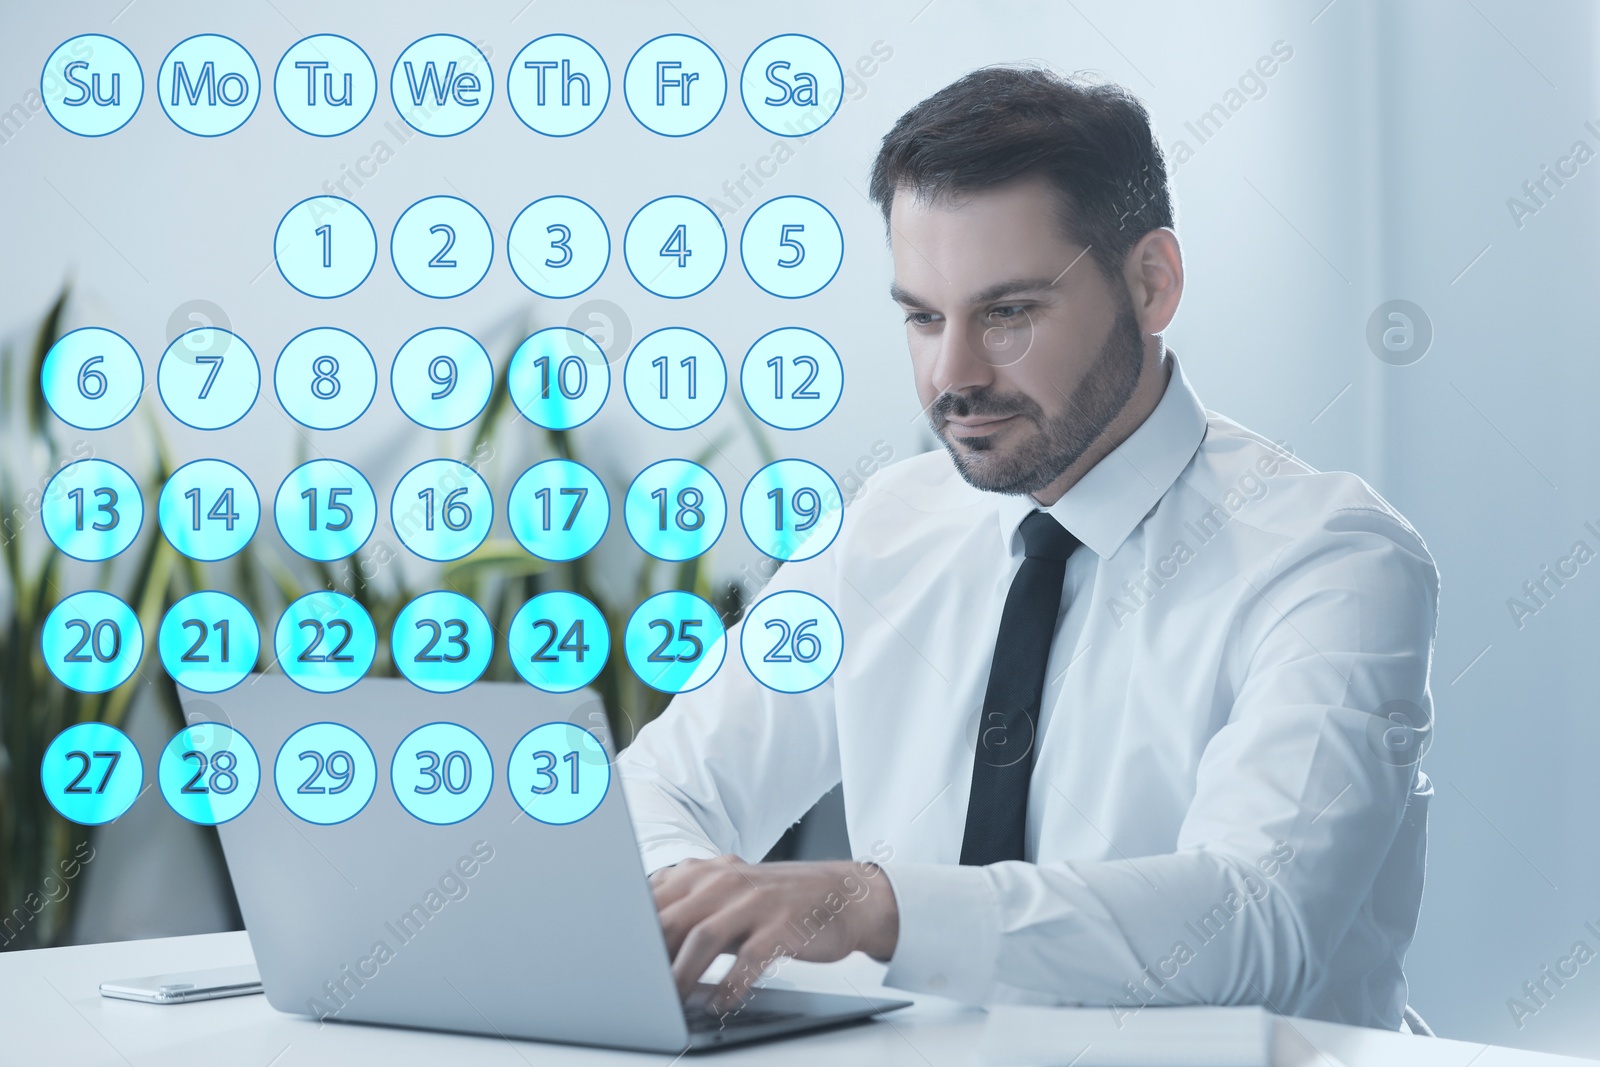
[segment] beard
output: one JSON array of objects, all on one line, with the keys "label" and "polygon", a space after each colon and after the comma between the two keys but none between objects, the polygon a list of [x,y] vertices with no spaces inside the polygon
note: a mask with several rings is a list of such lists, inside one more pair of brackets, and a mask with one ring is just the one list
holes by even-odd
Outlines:
[{"label": "beard", "polygon": [[[971,485],[981,490],[1009,494],[1033,493],[1051,483],[1081,457],[1123,410],[1139,382],[1144,354],[1143,340],[1129,295],[1123,290],[1120,311],[1089,369],[1067,399],[1065,409],[1048,419],[1039,404],[1029,396],[1005,396],[987,388],[968,394],[942,394],[929,406],[928,415],[933,430],[948,450],[959,473]],[[996,441],[1002,434],[964,438],[958,448],[940,429],[950,413],[959,417],[1016,416],[1032,424],[1031,432],[1009,448]]]}]

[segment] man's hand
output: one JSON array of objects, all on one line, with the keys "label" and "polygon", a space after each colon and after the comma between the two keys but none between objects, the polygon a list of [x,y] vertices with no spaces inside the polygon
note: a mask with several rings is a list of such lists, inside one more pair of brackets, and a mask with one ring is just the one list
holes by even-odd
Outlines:
[{"label": "man's hand", "polygon": [[712,860],[690,859],[652,873],[650,880],[680,995],[686,997],[708,965],[724,950],[737,956],[710,1002],[714,1011],[727,1011],[743,1000],[762,971],[781,955],[817,962],[835,961],[858,949],[883,962],[892,957],[898,937],[898,909],[887,877],[875,863],[850,861],[747,863],[736,856],[724,855]]}]

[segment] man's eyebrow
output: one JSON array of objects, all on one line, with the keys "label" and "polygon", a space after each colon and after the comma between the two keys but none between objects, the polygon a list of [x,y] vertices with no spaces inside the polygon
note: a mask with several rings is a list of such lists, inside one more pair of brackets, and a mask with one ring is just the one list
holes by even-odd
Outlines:
[{"label": "man's eyebrow", "polygon": [[[1025,278],[1011,279],[988,286],[973,296],[968,302],[972,305],[982,305],[1005,296],[1021,293],[1050,289],[1059,278],[1060,274],[1055,278]],[[928,306],[927,302],[912,294],[897,283],[892,283],[888,293],[894,301],[903,305],[921,307]]]}]

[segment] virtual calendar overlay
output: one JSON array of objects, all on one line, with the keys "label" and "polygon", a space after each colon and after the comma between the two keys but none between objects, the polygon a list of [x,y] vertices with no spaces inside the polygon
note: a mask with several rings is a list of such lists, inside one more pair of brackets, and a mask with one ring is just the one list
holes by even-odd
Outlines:
[{"label": "virtual calendar overlay", "polygon": [[[435,565],[471,557],[499,519],[531,558],[562,562],[583,558],[617,522],[644,555],[672,563],[697,559],[730,534],[777,561],[807,560],[829,548],[840,528],[844,498],[826,470],[802,458],[779,458],[727,488],[702,464],[670,454],[643,464],[615,494],[584,463],[561,457],[536,462],[497,490],[473,464],[439,456],[380,480],[347,459],[322,455],[258,484],[229,458],[230,428],[263,403],[312,434],[358,425],[383,392],[421,430],[458,430],[481,417],[499,388],[529,425],[571,431],[622,399],[645,425],[690,431],[732,401],[775,430],[805,430],[826,420],[843,395],[843,361],[826,338],[802,326],[777,324],[744,351],[725,354],[714,339],[690,328],[666,326],[613,353],[576,328],[552,327],[527,335],[501,369],[469,332],[425,323],[431,311],[505,269],[533,296],[560,301],[588,292],[616,259],[641,291],[672,300],[694,299],[722,275],[732,254],[751,283],[771,296],[798,301],[827,288],[843,264],[844,236],[831,210],[810,196],[780,196],[754,207],[735,234],[699,199],[667,192],[607,220],[572,189],[537,196],[509,218],[491,218],[460,196],[421,195],[391,218],[375,218],[344,195],[288,197],[262,241],[284,283],[320,311],[390,269],[424,321],[397,350],[376,352],[352,331],[312,322],[273,352],[223,327],[197,327],[144,354],[109,325],[71,329],[47,351],[39,383],[45,405],[64,424],[92,433],[112,429],[147,404],[216,441],[147,490],[115,461],[95,456],[62,465],[42,492],[41,523],[55,548],[75,561],[116,561],[146,528],[201,568],[235,558],[270,526],[293,554],[322,564],[354,558],[385,519],[408,552]],[[84,693],[107,693],[157,661],[172,681],[199,693],[223,693],[269,663],[306,691],[308,720],[275,752],[259,752],[239,730],[203,721],[175,733],[150,768],[124,732],[105,722],[78,722],[55,737],[40,767],[43,792],[66,819],[93,826],[119,818],[152,783],[178,816],[207,825],[235,819],[266,788],[302,821],[325,825],[352,820],[385,787],[421,822],[444,825],[470,818],[499,787],[541,824],[568,825],[595,811],[612,783],[605,747],[582,726],[548,722],[497,754],[461,724],[434,721],[411,731],[384,765],[355,729],[315,717],[315,695],[346,690],[372,671],[384,642],[396,669],[416,687],[441,695],[468,689],[501,649],[529,687],[564,694],[592,684],[620,645],[626,664],[646,686],[671,695],[702,687],[728,660],[728,631],[715,606],[693,592],[670,588],[643,598],[616,634],[601,607],[574,591],[548,589],[522,603],[503,632],[469,596],[444,588],[416,595],[382,631],[360,601],[332,589],[313,589],[265,619],[223,589],[202,589],[175,600],[148,633],[133,605],[102,589],[67,593],[44,620],[39,652],[58,683]],[[355,131],[385,95],[404,122],[428,137],[468,136],[491,106],[508,106],[533,136],[580,137],[616,100],[650,133],[678,139],[705,130],[736,94],[754,130],[802,138],[829,122],[843,98],[844,72],[826,45],[801,33],[770,37],[746,56],[732,84],[721,56],[696,37],[673,33],[648,40],[629,57],[615,86],[606,58],[581,38],[556,32],[529,41],[498,71],[477,43],[446,32],[418,38],[381,66],[358,42],[331,33],[307,36],[267,63],[229,36],[200,33],[142,60],[114,37],[89,33],[66,40],[45,59],[40,86],[49,113],[65,132],[88,138],[122,135],[143,105],[194,137],[223,138],[272,111],[308,138],[335,138]],[[839,666],[845,636],[835,611],[811,593],[777,587],[745,610],[737,654],[756,680],[778,693],[802,693],[825,683]]]}]

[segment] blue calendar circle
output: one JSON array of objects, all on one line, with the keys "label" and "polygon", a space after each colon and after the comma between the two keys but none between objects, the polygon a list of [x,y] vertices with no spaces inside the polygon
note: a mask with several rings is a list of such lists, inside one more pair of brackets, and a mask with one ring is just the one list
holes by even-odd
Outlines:
[{"label": "blue calendar circle", "polygon": [[609,658],[611,645],[609,626],[602,612],[588,599],[571,591],[553,590],[536,595],[522,606],[514,616],[507,634],[507,646],[512,664],[522,678],[534,687],[546,692],[565,693],[581,689],[595,679]]},{"label": "blue calendar circle", "polygon": [[301,201],[288,210],[274,233],[274,259],[285,281],[304,295],[322,299],[336,298],[352,292],[366,280],[376,263],[377,237],[371,221],[357,205],[340,197],[314,196]]},{"label": "blue calendar circle", "polygon": [[45,663],[55,677],[68,688],[85,693],[106,693],[128,680],[138,668],[143,656],[144,642],[141,624],[133,609],[115,595],[97,590],[85,590],[66,596],[49,612],[41,628],[41,652]]},{"label": "blue calendar circle", "polygon": [[143,763],[139,752],[127,735],[115,727],[102,722],[81,722],[68,727],[55,736],[41,760],[40,783],[46,797],[57,812],[70,821],[82,825],[102,825],[118,818],[132,806],[143,790]]},{"label": "blue calendar circle", "polygon": [[202,590],[185,596],[172,605],[164,615],[157,634],[157,647],[163,666],[173,680],[191,690],[206,693],[218,693],[234,687],[246,678],[257,664],[260,653],[260,634],[257,622],[246,606],[234,597],[216,590]]},{"label": "blue calendar circle", "polygon": [[665,459],[649,465],[634,478],[624,499],[624,520],[630,535],[641,548],[654,557],[669,561],[680,561],[699,556],[711,548],[723,531],[727,517],[727,502],[721,486],[710,472],[698,464],[682,459]]},{"label": "blue calendar circle", "polygon": [[409,287],[421,295],[442,299],[455,298],[473,289],[486,275],[493,258],[494,238],[488,222],[476,208],[461,198],[439,195],[424,198],[411,205],[396,221],[391,238],[391,256],[396,272]]},{"label": "blue calendar circle", "polygon": [[169,412],[185,425],[204,430],[222,429],[239,421],[254,405],[260,389],[260,368],[255,354],[248,344],[229,331],[215,327],[199,327],[185,332],[171,342],[160,359],[157,374],[158,391]]},{"label": "blue calendar circle", "polygon": [[377,764],[370,747],[354,729],[338,723],[318,722],[302,727],[289,736],[279,750],[274,762],[274,785],[284,806],[303,821],[321,825],[332,825],[347,821],[363,810],[374,794],[377,781]]},{"label": "blue calendar circle", "polygon": [[407,811],[421,821],[436,825],[451,825],[469,818],[480,809],[492,790],[494,775],[493,759],[486,745],[473,731],[456,723],[433,722],[413,730],[399,744],[391,762],[391,784],[396,797]]},{"label": "blue calendar circle", "polygon": [[514,112],[525,125],[536,132],[553,137],[568,137],[586,130],[597,120],[609,101],[610,85],[609,70],[600,53],[585,40],[571,35],[557,33],[540,36],[522,48],[512,62],[506,80],[508,96]]},{"label": "blue calendar circle", "polygon": [[624,234],[623,245],[625,263],[635,280],[646,290],[661,297],[677,299],[695,295],[706,289],[720,274],[727,257],[727,235],[716,215],[703,203],[690,197],[670,195],[653,199],[634,214]]},{"label": "blue calendar circle", "polygon": [[843,650],[843,628],[836,614],[825,601],[805,591],[783,590],[764,597],[744,615],[740,628],[741,654],[750,673],[767,688],[786,693],[804,693],[826,682],[837,669]]},{"label": "blue calendar circle", "polygon": [[157,94],[163,109],[174,124],[189,133],[203,137],[221,136],[236,130],[253,114],[260,97],[260,74],[252,56],[239,42],[219,34],[199,34],[182,40],[167,54],[157,73]]},{"label": "blue calendar circle", "polygon": [[163,750],[157,764],[157,779],[163,797],[173,810],[188,821],[203,825],[215,825],[230,821],[245,811],[258,793],[261,777],[260,760],[247,738],[232,727],[221,723],[201,722],[189,726],[174,735]]},{"label": "blue calendar circle", "polygon": [[397,535],[407,548],[422,558],[442,562],[458,559],[474,551],[486,538],[492,523],[494,509],[493,498],[485,481],[471,466],[455,460],[436,459],[419,463],[402,477],[391,497],[391,521]]},{"label": "blue calendar circle", "polygon": [[811,198],[797,195],[777,197],[761,205],[747,220],[741,234],[741,259],[748,275],[758,286],[771,295],[792,299],[814,295],[828,285],[843,264],[843,233],[837,221],[829,210]]},{"label": "blue calendar circle", "polygon": [[795,430],[808,428],[819,423],[833,411],[843,393],[843,366],[837,351],[821,336],[805,328],[787,327],[770,331],[753,344],[740,366],[741,391],[750,410],[764,422],[778,429]]},{"label": "blue calendar circle", "polygon": [[144,387],[144,368],[132,345],[114,331],[96,327],[84,327],[69,332],[56,340],[47,353],[41,368],[41,390],[48,405],[60,420],[76,428],[87,430],[105,429],[120,423],[137,405]]},{"label": "blue calendar circle", "polygon": [[354,422],[368,410],[376,394],[377,374],[375,362],[367,346],[350,333],[334,327],[320,327],[304,331],[289,341],[280,354],[274,370],[274,387],[281,406],[295,421],[312,429],[327,430],[342,428]]},{"label": "blue calendar circle", "polygon": [[803,34],[782,34],[761,42],[746,60],[740,75],[741,100],[754,121],[769,132],[786,137],[803,137],[815,132],[832,120],[844,98],[844,73],[835,55],[818,40]]},{"label": "blue calendar circle", "polygon": [[604,273],[610,258],[609,231],[600,215],[585,202],[576,198],[558,195],[541,198],[526,206],[514,220],[507,238],[507,257],[519,281],[534,294],[557,299],[577,296],[592,287]]},{"label": "blue calendar circle", "polygon": [[116,464],[100,459],[86,459],[63,465],[47,483],[40,506],[42,522],[48,537],[65,555],[78,560],[94,562],[110,559],[125,550],[136,537],[142,527],[144,512],[140,488],[131,476]]},{"label": "blue calendar circle", "polygon": [[766,555],[782,560],[804,560],[817,555],[829,546],[838,534],[843,519],[843,499],[837,484],[827,471],[812,462],[796,459],[783,459],[764,466],[748,482],[741,496],[741,522],[752,543]]},{"label": "blue calendar circle", "polygon": [[336,34],[318,34],[300,39],[283,54],[274,74],[274,94],[277,105],[287,121],[301,131],[318,137],[332,137],[348,132],[364,121],[375,103],[378,87],[376,70],[368,54],[352,40]]},{"label": "blue calendar circle", "polygon": [[121,129],[136,113],[142,100],[144,86],[142,69],[131,51],[118,40],[101,34],[83,34],[71,38],[59,45],[46,60],[40,79],[40,96],[51,117],[64,129],[79,136],[100,137]]},{"label": "blue calendar circle", "polygon": [[274,634],[274,650],[278,664],[291,679],[306,690],[322,693],[338,692],[356,683],[371,669],[376,653],[376,632],[372,619],[364,607],[349,596],[330,590],[319,590],[303,596],[290,604],[279,617]]},{"label": "blue calendar circle", "polygon": [[691,428],[705,422],[719,407],[726,393],[727,371],[721,354],[709,338],[692,328],[668,327],[651,332],[635,345],[624,367],[624,389],[631,406],[648,422],[661,428],[674,430]]},{"label": "blue calendar circle", "polygon": [[680,137],[696,133],[710,124],[720,112],[727,96],[727,74],[719,57],[709,45],[695,37],[681,34],[665,34],[649,40],[634,53],[625,69],[623,85],[625,99],[632,114],[646,128],[663,136]]},{"label": "blue calendar circle", "polygon": [[334,459],[317,459],[303,464],[291,471],[278,488],[274,501],[275,524],[284,541],[299,555],[324,562],[343,559],[356,553],[371,537],[377,518],[377,501],[371,485],[361,472],[349,464]]},{"label": "blue calendar circle", "polygon": [[440,430],[460,428],[473,420],[485,409],[493,390],[494,372],[492,361],[481,344],[465,332],[453,328],[437,327],[419,332],[406,341],[397,354],[391,368],[391,390],[399,407],[411,420],[426,428]]},{"label": "blue calendar circle", "polygon": [[700,596],[681,590],[668,590],[647,598],[632,612],[624,632],[624,651],[630,667],[646,685],[663,692],[678,693],[699,688],[712,678],[721,666],[726,654],[726,634],[724,624],[714,607]]},{"label": "blue calendar circle", "polygon": [[239,468],[222,460],[202,459],[185,464],[176,470],[162,487],[157,504],[158,521],[164,537],[182,554],[196,560],[212,562],[230,557],[240,551],[255,534],[260,518],[260,501],[253,483]]},{"label": "blue calendar circle", "polygon": [[409,602],[397,614],[392,628],[390,646],[392,658],[403,676],[420,688],[435,693],[456,692],[474,683],[488,666],[493,652],[493,629],[485,613],[471,600],[456,591],[439,590],[422,594]]},{"label": "blue calendar circle", "polygon": [[550,722],[537,727],[525,734],[514,747],[508,759],[507,782],[518,805],[537,822],[553,825],[567,825],[580,821],[597,809],[607,793],[611,779],[610,760],[601,742],[584,727],[565,722]]},{"label": "blue calendar circle", "polygon": [[610,368],[605,354],[590,336],[571,327],[550,327],[537,331],[522,342],[512,356],[507,372],[510,395],[519,412],[532,423],[548,429],[571,429],[587,421],[597,413],[609,392]]},{"label": "blue calendar circle", "polygon": [[551,459],[536,464],[524,472],[513,485],[508,501],[508,517],[514,536],[530,554],[545,560],[566,561],[583,556],[597,545],[609,525],[610,513],[609,496],[602,482],[590,469],[575,461],[564,459]]},{"label": "blue calendar circle", "polygon": [[487,111],[493,95],[493,74],[489,62],[472,42],[453,34],[436,34],[421,38],[406,47],[397,59],[391,74],[391,96],[396,109],[407,124],[428,136],[447,137],[462,133],[476,125]]}]

